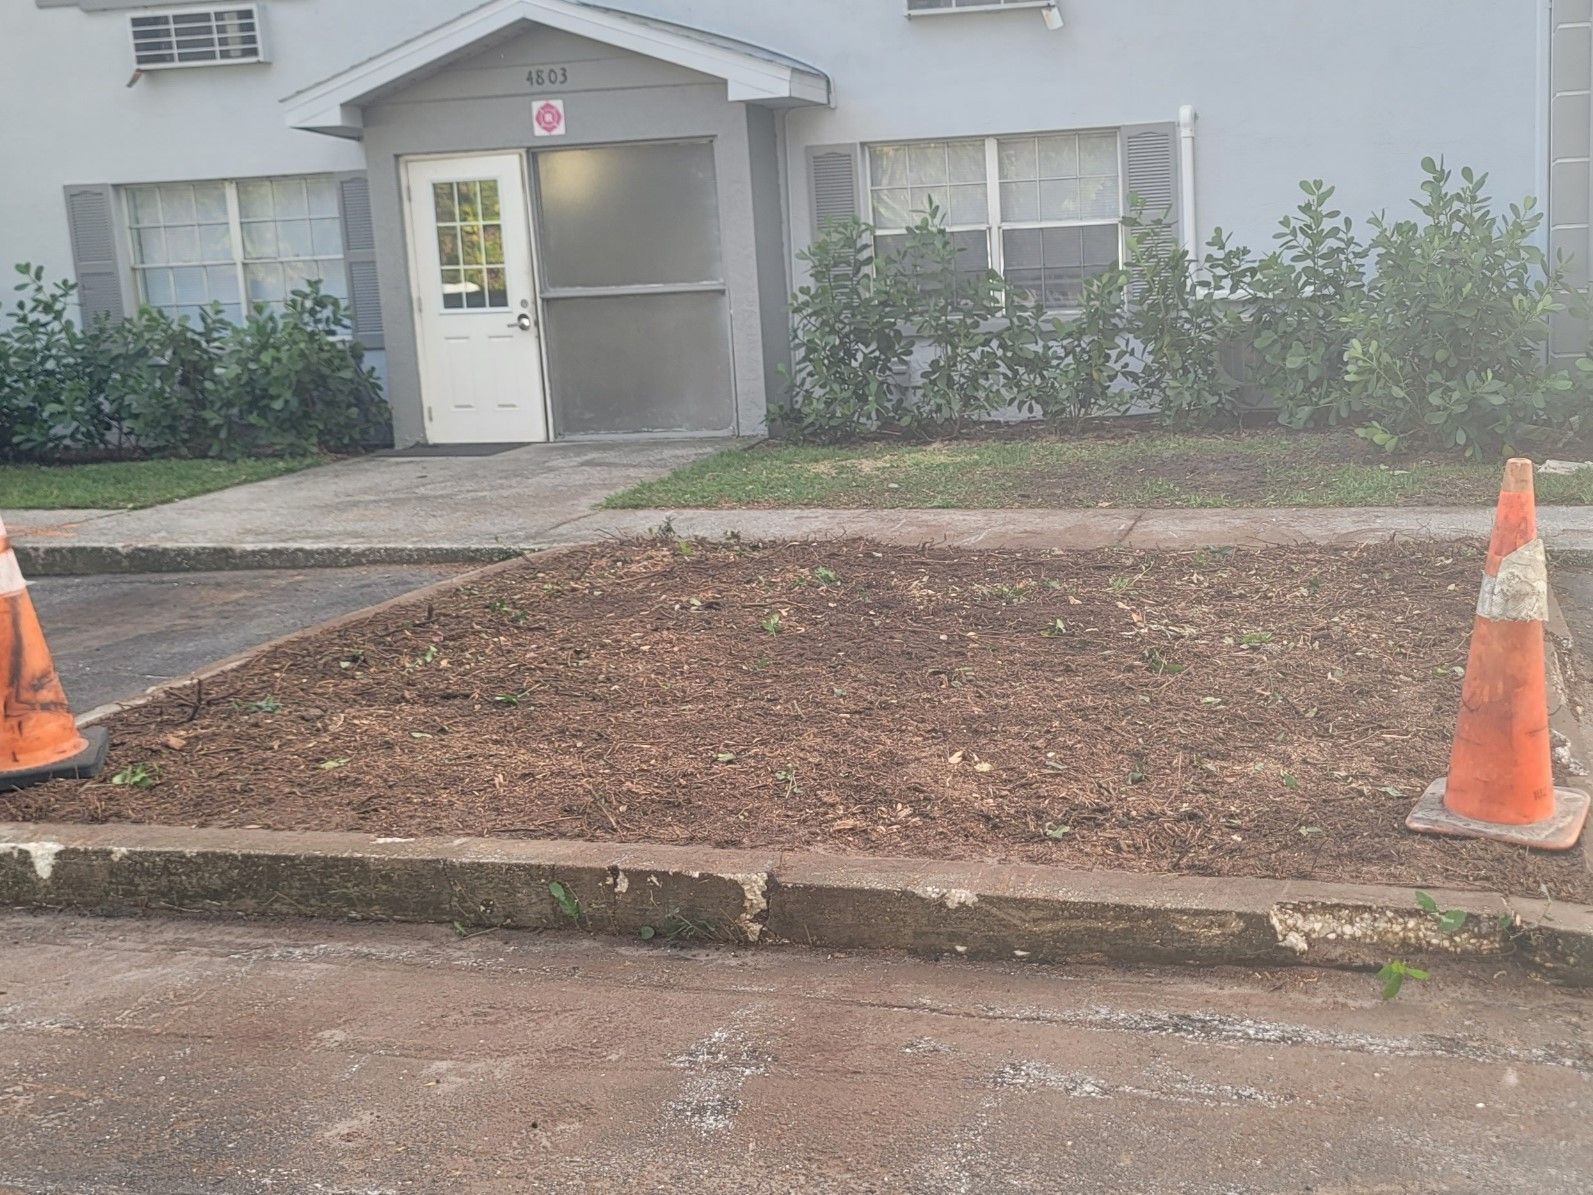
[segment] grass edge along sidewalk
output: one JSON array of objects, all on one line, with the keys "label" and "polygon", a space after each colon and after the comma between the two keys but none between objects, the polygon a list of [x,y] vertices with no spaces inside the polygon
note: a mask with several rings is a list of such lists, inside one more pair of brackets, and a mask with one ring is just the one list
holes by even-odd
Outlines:
[{"label": "grass edge along sidewalk", "polygon": [[[1451,505],[1491,505],[1497,488],[1498,462],[1419,457],[1390,458],[1348,433],[1265,430],[1226,434],[1173,433],[1142,429],[1066,437],[1018,434],[923,442],[868,441],[835,447],[767,442],[728,449],[608,497],[605,509],[1046,509],[1129,508],[1212,509],[1420,507]],[[1539,497],[1544,504],[1581,505],[1593,503],[1593,471],[1539,476]]]},{"label": "grass edge along sidewalk", "polygon": [[328,457],[293,457],[289,458],[248,458],[234,461],[211,459],[158,459],[58,465],[19,463],[0,464],[0,510],[128,510],[145,508],[293,473],[332,460]]},{"label": "grass edge along sidewalk", "polygon": [[576,930],[649,942],[791,944],[834,949],[898,949],[922,955],[1033,962],[1115,962],[1209,965],[1306,965],[1365,970],[1399,959],[1504,961],[1569,985],[1593,985],[1593,908],[1440,889],[1428,894],[1437,914],[1406,889],[1297,881],[1130,875],[1033,865],[964,863],[585,842],[459,838],[397,839],[361,835],[117,825],[75,826],[0,823],[0,904],[109,913],[149,911],[286,915],[453,924],[461,935],[494,930]]}]

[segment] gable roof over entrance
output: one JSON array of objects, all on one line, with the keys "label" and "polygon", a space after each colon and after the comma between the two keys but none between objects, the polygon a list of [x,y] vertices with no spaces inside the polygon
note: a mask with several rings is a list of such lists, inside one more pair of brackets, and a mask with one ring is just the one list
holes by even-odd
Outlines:
[{"label": "gable roof over entrance", "polygon": [[356,139],[362,135],[362,106],[533,24],[549,27],[725,80],[729,101],[785,106],[830,103],[832,93],[828,77],[813,67],[771,51],[711,33],[575,0],[494,0],[284,99],[291,127]]}]

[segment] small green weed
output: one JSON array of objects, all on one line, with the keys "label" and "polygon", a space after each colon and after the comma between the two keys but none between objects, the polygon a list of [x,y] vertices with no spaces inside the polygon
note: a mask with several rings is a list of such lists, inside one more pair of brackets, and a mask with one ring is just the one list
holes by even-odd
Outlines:
[{"label": "small green weed", "polygon": [[563,915],[573,921],[578,921],[580,916],[580,907],[578,899],[572,894],[564,884],[558,881],[551,881],[548,886],[549,892]]},{"label": "small green weed", "polygon": [[516,625],[523,624],[529,616],[526,611],[501,600],[495,600],[489,603],[489,610],[503,616]]},{"label": "small green weed", "polygon": [[1002,583],[980,586],[977,591],[982,594],[995,597],[1002,605],[1017,605],[1026,602],[1030,586],[1028,582],[1018,582],[1016,583]]},{"label": "small green weed", "polygon": [[781,614],[777,610],[761,621],[760,626],[764,633],[771,635],[778,635],[783,632],[784,626]]},{"label": "small green weed", "polygon": [[111,777],[109,782],[113,785],[143,788],[149,788],[158,783],[160,776],[159,766],[154,763],[133,763],[122,768]]},{"label": "small green weed", "polygon": [[1177,675],[1185,670],[1186,666],[1176,662],[1165,656],[1155,648],[1151,648],[1142,653],[1144,659],[1150,670],[1160,675]]},{"label": "small green weed", "polygon": [[1121,575],[1111,578],[1108,583],[1109,591],[1114,594],[1121,594],[1129,592],[1146,576],[1149,570],[1145,569],[1133,576]]},{"label": "small green weed", "polygon": [[1436,919],[1441,932],[1451,934],[1461,929],[1466,923],[1468,915],[1465,911],[1457,909],[1441,910],[1434,898],[1426,892],[1417,890],[1415,896],[1418,907]]},{"label": "small green weed", "polygon": [[273,696],[269,696],[260,700],[246,703],[237,703],[237,708],[246,712],[273,714],[280,711],[282,707],[281,703]]},{"label": "small green weed", "polygon": [[1392,1000],[1398,996],[1406,980],[1423,981],[1429,979],[1429,973],[1399,961],[1389,961],[1379,971],[1376,976],[1381,984],[1381,994],[1383,1001]]},{"label": "small green weed", "polygon": [[529,691],[521,691],[521,692],[500,694],[493,697],[492,701],[496,704],[511,707],[516,707],[529,699],[531,695]]}]

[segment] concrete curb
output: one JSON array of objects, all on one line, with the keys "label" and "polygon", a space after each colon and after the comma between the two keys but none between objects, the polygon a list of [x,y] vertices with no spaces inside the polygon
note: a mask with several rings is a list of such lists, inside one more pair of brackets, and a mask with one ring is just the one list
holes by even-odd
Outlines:
[{"label": "concrete curb", "polygon": [[[1054,868],[627,844],[467,838],[397,839],[355,834],[201,829],[157,826],[0,823],[0,904],[117,913],[153,910],[453,923],[463,932],[491,929],[572,929],[637,938],[907,951],[919,954],[1043,962],[1114,961],[1171,964],[1307,965],[1357,969],[1440,957],[1509,962],[1566,984],[1593,985],[1593,908],[1434,889],[1440,908],[1473,914],[1457,932],[1445,934],[1408,889],[1271,880],[1157,876]],[[563,908],[555,883],[574,904]]]}]

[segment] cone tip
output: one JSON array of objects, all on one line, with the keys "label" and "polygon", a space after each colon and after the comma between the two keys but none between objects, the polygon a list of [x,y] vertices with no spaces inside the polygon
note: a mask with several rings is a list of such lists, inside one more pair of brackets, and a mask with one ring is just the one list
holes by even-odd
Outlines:
[{"label": "cone tip", "polygon": [[1506,463],[1501,492],[1530,492],[1533,487],[1534,466],[1530,458],[1510,458]]}]

